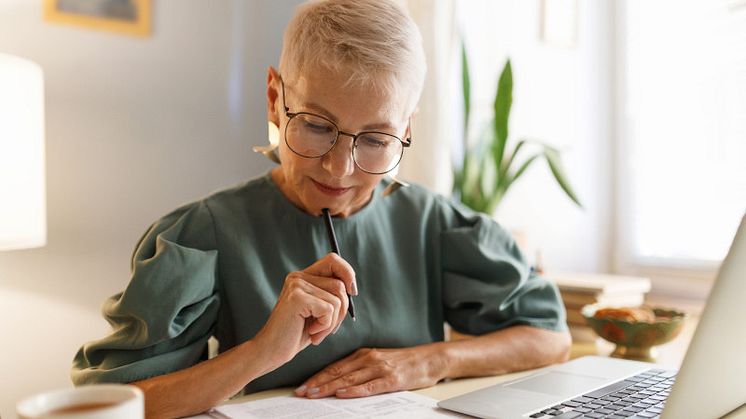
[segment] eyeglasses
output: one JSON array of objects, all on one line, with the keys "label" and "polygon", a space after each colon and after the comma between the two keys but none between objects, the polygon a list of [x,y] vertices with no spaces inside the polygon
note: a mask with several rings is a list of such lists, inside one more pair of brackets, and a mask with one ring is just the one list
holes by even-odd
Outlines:
[{"label": "eyeglasses", "polygon": [[285,92],[284,81],[281,80],[283,103],[286,115],[289,119],[285,127],[285,141],[291,151],[304,158],[319,158],[330,152],[338,141],[340,135],[351,137],[353,141],[351,154],[354,162],[359,169],[369,174],[384,174],[394,169],[399,163],[403,155],[404,148],[411,146],[411,136],[405,140],[387,133],[375,131],[365,131],[354,134],[341,131],[334,122],[323,116],[307,112],[291,113],[285,102]]}]

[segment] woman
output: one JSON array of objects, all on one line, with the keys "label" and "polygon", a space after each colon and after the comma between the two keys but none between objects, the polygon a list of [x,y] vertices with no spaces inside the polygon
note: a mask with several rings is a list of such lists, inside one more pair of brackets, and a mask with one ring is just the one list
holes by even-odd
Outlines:
[{"label": "woman", "polygon": [[[493,221],[414,185],[384,197],[384,174],[395,168],[411,140],[410,123],[423,83],[425,68],[419,34],[412,20],[394,2],[329,0],[304,4],[286,29],[279,71],[269,68],[267,83],[268,121],[279,128],[279,165],[267,175],[180,208],[153,224],[134,251],[132,280],[125,291],[107,300],[103,312],[115,329],[110,336],[83,346],[74,360],[73,382],[131,382],[145,390],[148,417],[171,417],[201,412],[242,390],[255,391],[282,386],[295,386],[298,397],[356,397],[430,386],[445,378],[497,374],[565,360],[570,343],[556,287],[530,273],[512,238]],[[326,207],[334,217],[342,258],[332,253],[321,214]],[[462,332],[479,336],[467,341],[444,342],[443,322]],[[219,355],[205,361],[206,340],[214,335],[219,342]],[[348,294],[354,296],[357,321],[347,319]]]}]

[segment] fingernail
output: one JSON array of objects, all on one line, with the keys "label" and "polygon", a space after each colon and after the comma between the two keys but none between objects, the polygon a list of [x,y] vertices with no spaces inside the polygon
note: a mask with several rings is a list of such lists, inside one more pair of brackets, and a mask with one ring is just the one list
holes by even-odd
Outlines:
[{"label": "fingernail", "polygon": [[308,394],[315,394],[319,392],[319,388],[318,387],[314,387],[308,390]]},{"label": "fingernail", "polygon": [[340,389],[336,391],[338,392],[336,393],[341,393],[343,394],[347,392],[347,389]]},{"label": "fingernail", "polygon": [[340,328],[341,326],[341,322],[334,330],[332,333],[332,334],[336,334],[337,332]]},{"label": "fingernail", "polygon": [[306,389],[307,388],[306,385],[302,385],[295,389],[295,393],[302,394]]},{"label": "fingernail", "polygon": [[357,296],[358,294],[358,290],[357,288],[356,281],[353,281],[352,284],[352,294],[353,296]]}]

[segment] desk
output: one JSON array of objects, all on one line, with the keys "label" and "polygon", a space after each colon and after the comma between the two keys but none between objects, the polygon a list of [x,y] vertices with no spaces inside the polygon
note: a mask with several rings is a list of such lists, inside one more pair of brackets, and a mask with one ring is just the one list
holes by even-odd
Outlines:
[{"label": "desk", "polygon": [[[441,400],[459,395],[486,387],[492,385],[520,378],[530,374],[536,370],[531,370],[498,376],[460,379],[440,383],[434,386],[414,391],[416,393],[433,398],[437,400]],[[232,400],[226,403],[237,403],[277,396],[284,396],[292,394],[292,389],[285,388],[260,392],[240,397]],[[739,409],[726,416],[727,419],[746,419],[746,406],[743,406]]]}]

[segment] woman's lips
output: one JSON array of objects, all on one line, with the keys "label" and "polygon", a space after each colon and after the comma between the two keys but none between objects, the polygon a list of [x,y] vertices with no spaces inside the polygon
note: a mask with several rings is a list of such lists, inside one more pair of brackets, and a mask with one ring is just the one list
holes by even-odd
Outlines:
[{"label": "woman's lips", "polygon": [[311,179],[317,188],[322,192],[328,195],[335,196],[340,196],[344,194],[350,190],[350,187],[340,188],[330,186],[316,181]]}]

